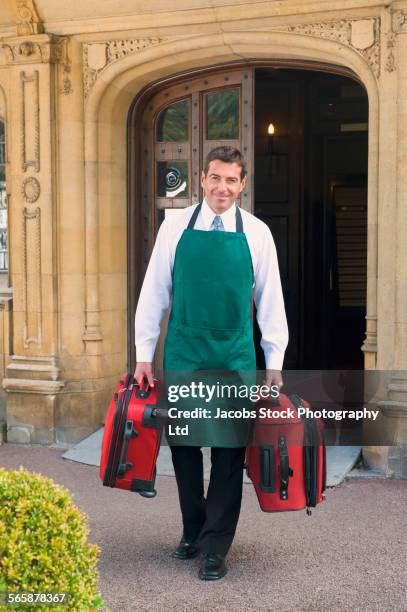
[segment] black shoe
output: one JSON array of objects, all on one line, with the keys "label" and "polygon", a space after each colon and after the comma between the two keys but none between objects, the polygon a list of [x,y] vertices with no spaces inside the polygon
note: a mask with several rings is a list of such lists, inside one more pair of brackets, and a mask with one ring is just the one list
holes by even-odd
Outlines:
[{"label": "black shoe", "polygon": [[179,559],[186,560],[194,558],[198,555],[199,551],[198,546],[193,542],[187,542],[183,536],[176,550],[172,553],[172,557]]},{"label": "black shoe", "polygon": [[203,564],[199,571],[198,577],[202,580],[217,580],[222,578],[226,575],[227,571],[225,560],[221,555],[208,553],[205,556]]}]

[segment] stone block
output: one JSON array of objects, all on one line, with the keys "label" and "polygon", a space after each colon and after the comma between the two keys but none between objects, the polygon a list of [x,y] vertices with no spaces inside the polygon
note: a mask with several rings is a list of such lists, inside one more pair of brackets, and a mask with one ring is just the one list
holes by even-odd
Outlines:
[{"label": "stone block", "polygon": [[2,390],[0,388],[0,422],[5,421],[6,419],[6,393]]},{"label": "stone block", "polygon": [[9,443],[24,444],[30,444],[31,440],[31,434],[34,428],[27,426],[8,426],[7,431],[7,440]]},{"label": "stone block", "polygon": [[389,449],[388,461],[389,469],[394,472],[394,478],[407,479],[407,444],[400,444],[402,445],[391,447]]},{"label": "stone block", "polygon": [[100,275],[99,283],[101,299],[101,310],[114,310],[121,311],[127,308],[127,278],[125,273],[105,273]]},{"label": "stone block", "polygon": [[81,441],[96,431],[100,426],[96,427],[60,427],[56,428],[55,437],[58,444],[66,445],[70,445],[75,444]]},{"label": "stone block", "polygon": [[[82,337],[85,325],[85,321],[83,312],[79,313],[67,313],[65,312],[60,314],[60,331],[62,342],[62,357],[65,361],[65,355],[71,364],[69,367],[76,371],[80,364],[81,371],[87,371],[87,365],[85,365],[85,369],[83,369],[83,361],[85,358],[83,355],[83,341]],[[70,373],[65,375],[69,377]]]},{"label": "stone block", "polygon": [[9,427],[28,427],[31,429],[36,429],[47,430],[53,427],[54,423],[55,395],[38,394],[30,393],[16,393],[10,392],[8,396],[7,405],[7,422]]},{"label": "stone block", "polygon": [[61,286],[60,309],[65,313],[80,313],[85,300],[85,285],[83,276],[79,274],[69,273],[61,275]]},{"label": "stone block", "polygon": [[31,434],[31,444],[50,445],[55,442],[55,434],[54,429],[43,429],[39,428],[33,430]]},{"label": "stone block", "polygon": [[58,399],[58,403],[55,412],[55,418],[56,440],[58,443],[69,444],[76,443],[89,435],[102,426],[112,394],[111,388],[104,389],[88,392],[65,394],[61,394]]},{"label": "stone block", "polygon": [[0,444],[2,444],[6,442],[7,440],[7,428],[6,423],[5,421],[1,421],[0,424]]},{"label": "stone block", "polygon": [[364,446],[362,451],[364,464],[369,469],[377,470],[386,473],[388,470],[388,455],[389,447],[381,446]]}]

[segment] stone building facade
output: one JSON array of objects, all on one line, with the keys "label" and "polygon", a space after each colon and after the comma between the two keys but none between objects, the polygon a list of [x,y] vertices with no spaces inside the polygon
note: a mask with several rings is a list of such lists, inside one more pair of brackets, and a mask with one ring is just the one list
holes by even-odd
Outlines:
[{"label": "stone building facade", "polygon": [[[367,194],[367,282],[363,360],[365,369],[386,371],[386,383],[380,391],[380,407],[393,435],[394,446],[364,447],[367,463],[407,478],[407,213],[407,0],[287,0],[266,2],[217,0],[180,0],[176,7],[167,0],[154,0],[145,6],[126,0],[102,3],[87,0],[58,3],[47,0],[3,0],[0,9],[0,118],[5,128],[5,189],[7,194],[9,268],[1,295],[0,321],[3,374],[3,416],[9,442],[52,444],[78,441],[101,425],[114,384],[134,358],[131,321],[140,277],[156,230],[148,202],[138,205],[136,194],[143,151],[137,146],[133,157],[129,154],[144,125],[137,113],[154,94],[156,101],[169,85],[226,75],[258,66],[299,71],[315,70],[353,79],[365,89],[368,105]],[[137,242],[143,246],[130,250],[135,235],[129,225],[138,225]]]}]

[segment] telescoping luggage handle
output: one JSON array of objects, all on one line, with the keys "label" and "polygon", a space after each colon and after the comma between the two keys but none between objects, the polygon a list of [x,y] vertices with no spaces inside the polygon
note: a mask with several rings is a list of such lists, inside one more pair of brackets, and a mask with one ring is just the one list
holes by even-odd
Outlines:
[{"label": "telescoping luggage handle", "polygon": [[293,475],[293,470],[289,466],[289,457],[287,444],[284,436],[280,436],[279,439],[280,465],[279,464],[280,486],[280,499],[284,500],[288,500],[288,493],[289,477]]}]

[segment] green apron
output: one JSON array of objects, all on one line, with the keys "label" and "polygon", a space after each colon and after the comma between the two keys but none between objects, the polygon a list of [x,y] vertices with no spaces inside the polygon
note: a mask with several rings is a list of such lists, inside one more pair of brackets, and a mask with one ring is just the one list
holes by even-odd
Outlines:
[{"label": "green apron", "polygon": [[[201,208],[200,204],[195,210],[177,245],[172,278],[172,307],[164,349],[164,365],[166,386],[204,382],[206,384],[250,385],[254,383],[256,366],[251,309],[251,298],[254,277],[251,256],[243,228],[240,210],[236,207],[236,232],[195,230],[194,225]],[[217,408],[250,411],[253,407],[247,398],[223,399],[216,397],[210,402],[200,399],[183,399],[168,406],[183,410],[201,407],[206,409],[207,418],[168,419],[172,429],[177,425],[184,427],[188,423],[188,435],[167,435],[169,444],[201,446],[245,447],[250,433],[252,418],[214,419]]]}]

